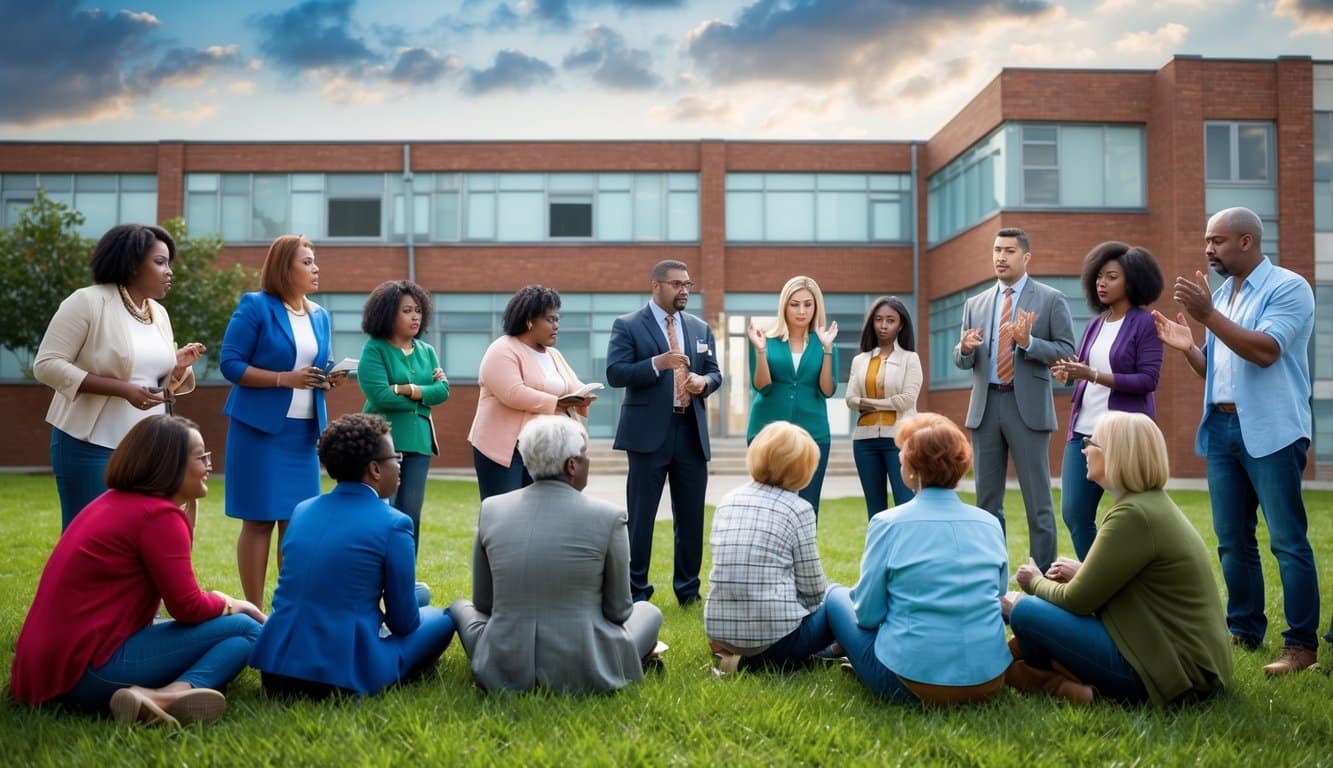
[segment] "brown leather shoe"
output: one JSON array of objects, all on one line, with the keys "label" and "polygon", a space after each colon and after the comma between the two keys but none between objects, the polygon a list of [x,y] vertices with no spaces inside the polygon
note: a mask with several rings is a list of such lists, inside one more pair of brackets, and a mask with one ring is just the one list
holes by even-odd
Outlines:
[{"label": "brown leather shoe", "polygon": [[1272,677],[1284,675],[1309,669],[1317,671],[1321,668],[1317,662],[1317,654],[1315,650],[1292,645],[1284,646],[1278,659],[1263,668],[1266,675]]}]

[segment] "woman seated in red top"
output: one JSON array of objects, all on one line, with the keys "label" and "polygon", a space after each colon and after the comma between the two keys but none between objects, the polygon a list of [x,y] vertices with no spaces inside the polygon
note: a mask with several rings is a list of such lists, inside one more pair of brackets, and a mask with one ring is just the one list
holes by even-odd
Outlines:
[{"label": "woman seated in red top", "polygon": [[[192,519],[185,510],[206,495],[211,459],[196,424],[186,419],[158,414],[133,426],[110,458],[105,477],[108,490],[86,506],[58,541],[42,574],[30,611],[18,636],[11,674],[11,689],[15,699],[33,706],[54,702],[83,711],[112,713],[120,722],[206,723],[220,718],[226,702],[221,689],[243,669],[266,616],[253,604],[216,592],[201,592],[191,566]],[[174,621],[153,622],[160,604],[164,602]]]}]

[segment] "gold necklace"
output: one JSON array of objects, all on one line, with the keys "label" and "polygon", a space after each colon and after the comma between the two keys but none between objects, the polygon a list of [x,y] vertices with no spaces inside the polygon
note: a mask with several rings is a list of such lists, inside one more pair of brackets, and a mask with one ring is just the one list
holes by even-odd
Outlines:
[{"label": "gold necklace", "polygon": [[308,310],[306,308],[303,299],[302,301],[302,305],[300,309],[295,308],[284,300],[283,303],[289,312],[295,316],[300,317],[306,315]]},{"label": "gold necklace", "polygon": [[149,325],[153,324],[151,305],[146,297],[141,306],[136,306],[133,301],[127,288],[123,285],[118,285],[118,288],[122,302],[125,308],[134,319],[142,324]]}]

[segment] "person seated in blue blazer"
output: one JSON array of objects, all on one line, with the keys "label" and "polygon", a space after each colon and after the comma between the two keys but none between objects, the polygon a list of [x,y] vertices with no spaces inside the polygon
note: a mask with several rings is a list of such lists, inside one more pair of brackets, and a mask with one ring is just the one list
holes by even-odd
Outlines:
[{"label": "person seated in blue blazer", "polygon": [[319,438],[318,457],[337,484],[332,491],[297,505],[282,544],[283,557],[270,618],[251,655],[251,665],[261,671],[264,688],[271,694],[322,697],[335,692],[370,694],[430,669],[449,645],[456,627],[450,615],[434,607],[419,607],[415,579],[415,553],[411,519],[385,502],[398,487],[401,455],[394,450],[389,424],[377,415],[355,413],[335,419]]}]

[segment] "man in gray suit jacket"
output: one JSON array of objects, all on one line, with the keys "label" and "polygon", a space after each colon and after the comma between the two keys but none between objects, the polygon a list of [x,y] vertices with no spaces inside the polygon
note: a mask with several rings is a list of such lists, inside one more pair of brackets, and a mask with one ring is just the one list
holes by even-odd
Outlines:
[{"label": "man in gray suit jacket", "polygon": [[626,511],[583,495],[589,472],[586,434],[579,422],[564,416],[539,416],[525,425],[518,438],[518,450],[535,483],[527,487],[482,501],[473,559],[473,601],[459,600],[449,607],[477,683],[487,690],[528,690],[538,686],[560,692],[614,690],[643,679],[643,664],[654,652],[662,620],[662,612],[650,603],[631,601]]},{"label": "man in gray suit jacket", "polygon": [[954,350],[954,362],[959,368],[972,370],[973,382],[966,423],[972,434],[977,503],[1005,523],[1003,504],[1009,456],[1012,452],[1028,521],[1031,557],[1044,572],[1056,557],[1056,529],[1051,491],[1048,449],[1050,434],[1057,426],[1049,366],[1055,360],[1074,354],[1075,346],[1071,315],[1064,294],[1027,276],[1027,267],[1031,257],[1028,235],[1021,229],[1007,228],[998,231],[993,248],[993,265],[998,281],[996,287],[969,299],[965,307],[960,341]]}]

